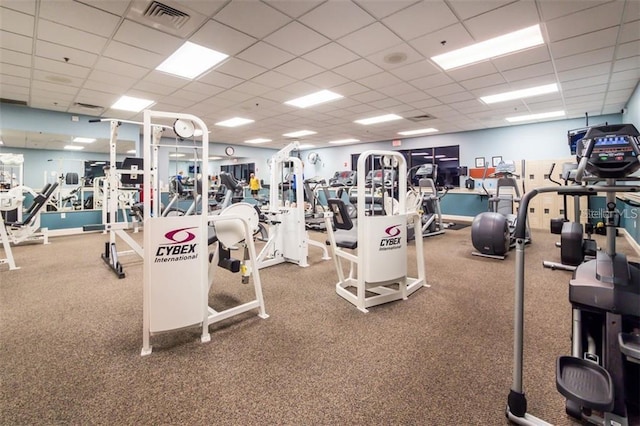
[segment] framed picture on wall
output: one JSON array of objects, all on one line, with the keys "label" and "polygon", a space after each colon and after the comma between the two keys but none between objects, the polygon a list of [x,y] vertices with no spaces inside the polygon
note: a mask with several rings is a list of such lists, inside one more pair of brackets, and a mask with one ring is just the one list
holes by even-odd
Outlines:
[{"label": "framed picture on wall", "polygon": [[495,167],[500,163],[502,162],[502,156],[493,156],[492,159],[492,166]]},{"label": "framed picture on wall", "polygon": [[475,160],[475,167],[478,168],[484,168],[485,166],[485,161],[484,157],[476,157]]}]

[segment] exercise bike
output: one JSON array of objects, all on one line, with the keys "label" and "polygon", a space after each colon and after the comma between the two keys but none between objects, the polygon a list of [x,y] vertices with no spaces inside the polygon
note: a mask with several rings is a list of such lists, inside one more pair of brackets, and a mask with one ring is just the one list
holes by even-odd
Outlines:
[{"label": "exercise bike", "polygon": [[[473,245],[477,251],[472,252],[472,255],[504,260],[509,250],[515,246],[515,240],[514,233],[517,225],[519,205],[522,197],[516,180],[519,176],[515,174],[515,162],[500,162],[493,174],[487,176],[487,167],[485,170],[482,186],[489,199],[489,211],[477,215],[473,220],[471,233]],[[492,194],[485,188],[484,181],[488,177],[497,179],[496,193]],[[527,223],[526,242],[529,243],[531,234]]]},{"label": "exercise bike", "polygon": [[588,130],[577,151],[579,165],[575,179],[580,182],[586,172],[606,182],[599,185],[592,184],[578,187],[550,187],[533,189],[522,198],[516,233],[514,344],[513,380],[506,410],[507,418],[514,423],[526,425],[549,425],[527,412],[527,402],[523,389],[523,369],[525,254],[524,248],[525,230],[524,222],[530,200],[540,193],[574,194],[587,195],[601,192],[606,194],[607,207],[606,220],[607,242],[605,250],[597,252],[596,259],[582,263],[577,267],[569,284],[569,300],[572,306],[572,323],[571,356],[560,356],[556,362],[556,388],[566,399],[566,413],[580,421],[607,426],[627,426],[634,423],[640,414],[640,273],[640,263],[628,261],[624,254],[615,252],[616,224],[616,193],[640,193],[640,179],[629,176],[640,168],[640,134],[632,124],[595,126]]}]

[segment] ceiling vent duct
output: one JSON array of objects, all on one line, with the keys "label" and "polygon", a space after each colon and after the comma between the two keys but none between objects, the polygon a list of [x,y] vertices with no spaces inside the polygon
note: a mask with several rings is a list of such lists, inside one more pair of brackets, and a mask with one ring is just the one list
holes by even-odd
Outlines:
[{"label": "ceiling vent duct", "polygon": [[174,0],[163,0],[162,2],[155,0],[133,0],[126,17],[139,23],[167,33],[182,37],[186,37],[194,32],[207,20],[206,16],[188,7],[189,2],[181,2]]},{"label": "ceiling vent duct", "polygon": [[85,109],[94,110],[100,110],[104,109],[103,107],[95,105],[84,103],[79,102],[75,102],[74,105],[74,106]]},{"label": "ceiling vent duct", "polygon": [[18,105],[23,106],[27,106],[27,102],[25,101],[11,99],[5,98],[0,98],[0,103]]},{"label": "ceiling vent duct", "polygon": [[156,1],[152,1],[144,11],[143,16],[158,22],[159,23],[178,29],[182,28],[189,19],[191,17],[186,13],[160,2]]},{"label": "ceiling vent duct", "polygon": [[435,116],[428,114],[423,114],[421,115],[420,115],[412,117],[408,117],[405,119],[416,122],[422,122],[432,120],[436,118]]}]

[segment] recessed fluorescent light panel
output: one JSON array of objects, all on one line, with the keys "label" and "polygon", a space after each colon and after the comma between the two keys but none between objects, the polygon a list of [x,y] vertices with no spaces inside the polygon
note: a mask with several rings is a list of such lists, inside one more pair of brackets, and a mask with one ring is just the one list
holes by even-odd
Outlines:
[{"label": "recessed fluorescent light panel", "polygon": [[564,111],[555,111],[553,112],[542,113],[526,115],[510,117],[507,117],[506,120],[510,122],[517,122],[537,120],[550,118],[554,118],[566,116]]},{"label": "recessed fluorescent light panel", "polygon": [[491,104],[506,101],[543,95],[545,94],[558,92],[558,86],[557,83],[540,86],[497,94],[481,97],[480,100],[486,104]]},{"label": "recessed fluorescent light panel", "polygon": [[360,140],[351,138],[353,139],[345,139],[330,141],[327,143],[334,144],[341,144],[359,142]]},{"label": "recessed fluorescent light panel", "polygon": [[181,153],[171,153],[170,152],[169,157],[176,158],[186,157],[184,156],[187,154]]},{"label": "recessed fluorescent light panel", "polygon": [[328,90],[323,90],[308,95],[285,102],[285,104],[295,106],[300,108],[304,108],[326,102],[338,99],[343,98],[343,96],[339,94],[332,92]]},{"label": "recessed fluorescent light panel", "polygon": [[186,78],[193,79],[210,69],[228,57],[228,55],[187,41],[177,50],[156,68],[156,70]]},{"label": "recessed fluorescent light panel", "polygon": [[355,123],[366,125],[374,124],[401,119],[402,117],[395,114],[388,114],[380,116],[365,119],[355,120]]},{"label": "recessed fluorescent light panel", "polygon": [[126,151],[127,154],[136,154],[136,150],[134,149]]},{"label": "recessed fluorescent light panel", "polygon": [[126,96],[122,96],[116,103],[111,106],[111,109],[122,110],[134,112],[139,112],[148,107],[154,103],[154,101],[150,100],[132,97]]},{"label": "recessed fluorescent light panel", "polygon": [[521,30],[510,33],[443,54],[431,57],[442,69],[447,70],[482,61],[522,50],[543,44],[544,40],[539,25],[535,25]]},{"label": "recessed fluorescent light panel", "polygon": [[300,130],[302,131],[298,131],[284,134],[282,135],[286,137],[290,137],[294,138],[306,136],[318,133],[313,131],[307,130]]},{"label": "recessed fluorescent light panel", "polygon": [[300,144],[298,148],[299,150],[303,150],[313,148],[316,146],[312,144]]},{"label": "recessed fluorescent light panel", "polygon": [[84,148],[84,146],[68,145],[67,145],[63,147],[65,148],[63,149],[68,150],[73,150],[77,151],[85,149]]},{"label": "recessed fluorescent light panel", "polygon": [[230,119],[216,123],[214,124],[218,126],[231,127],[237,127],[246,124],[254,122],[254,120],[239,117],[235,117]]},{"label": "recessed fluorescent light panel", "polygon": [[421,134],[431,133],[439,131],[437,130],[439,129],[431,128],[427,128],[423,129],[420,129],[405,131],[398,132],[398,134],[406,136]]},{"label": "recessed fluorescent light panel", "polygon": [[223,158],[219,156],[218,156],[211,156],[210,155],[209,160],[219,160]]},{"label": "recessed fluorescent light panel", "polygon": [[257,139],[252,139],[244,141],[245,143],[250,144],[259,144],[273,141],[271,139],[261,138],[255,138]]},{"label": "recessed fluorescent light panel", "polygon": [[96,141],[96,139],[94,138],[79,137],[75,137],[73,140],[73,142],[80,143],[92,143]]}]

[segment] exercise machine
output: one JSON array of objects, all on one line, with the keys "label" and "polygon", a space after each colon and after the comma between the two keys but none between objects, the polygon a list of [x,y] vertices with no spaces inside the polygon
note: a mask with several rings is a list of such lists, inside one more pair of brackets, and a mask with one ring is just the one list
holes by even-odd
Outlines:
[{"label": "exercise machine", "polygon": [[[303,183],[302,168],[302,163],[300,159],[291,155],[292,151],[298,150],[300,144],[296,141],[288,145],[271,157],[270,164],[271,164],[269,205],[267,210],[262,212],[268,231],[268,239],[258,255],[258,264],[260,268],[268,267],[285,262],[294,263],[302,267],[308,267],[308,249],[310,245],[321,249],[323,253],[322,260],[330,259],[327,249],[324,245],[309,238],[305,225],[305,214],[303,188],[302,184],[295,185],[295,189],[288,182]],[[285,173],[285,164],[293,166],[292,178],[280,179]],[[295,201],[291,201],[286,193],[290,191],[295,191]]]},{"label": "exercise machine", "polygon": [[[570,194],[563,194],[563,208],[564,216],[560,219],[551,219],[551,232],[561,234],[561,241],[555,244],[560,247],[561,255],[561,262],[543,261],[543,266],[555,270],[575,271],[576,267],[587,259],[595,257],[597,249],[597,245],[596,241],[590,238],[592,230],[592,225],[588,222],[585,225],[587,233],[587,238],[584,238],[584,230],[580,220],[581,212],[580,194],[572,194],[574,205],[574,221],[568,221],[568,204],[567,200]],[[561,176],[564,181],[564,186],[577,185],[575,178],[578,166],[578,163],[564,163]],[[555,163],[553,163],[549,174],[549,180],[561,186],[561,184],[553,179],[553,171],[555,167]]]},{"label": "exercise machine", "polygon": [[443,220],[440,204],[441,200],[448,192],[451,187],[445,186],[443,191],[439,192],[435,183],[437,180],[437,165],[433,164],[425,164],[418,167],[412,180],[417,180],[417,188],[412,185],[414,191],[419,199],[422,225],[421,230],[423,237],[433,236],[443,234],[447,227]]},{"label": "exercise machine", "polygon": [[[408,277],[407,234],[407,224],[412,221],[415,230],[420,227],[420,215],[415,211],[408,211],[406,202],[407,184],[407,169],[405,160],[402,154],[394,151],[374,151],[361,153],[358,160],[357,197],[357,218],[355,222],[350,218],[344,200],[337,198],[328,199],[329,211],[325,215],[326,229],[338,278],[336,289],[337,294],[354,305],[362,312],[368,312],[369,307],[398,300],[403,300],[422,287],[429,287],[426,282],[423,243],[421,238],[415,239],[417,278]],[[393,175],[399,177],[398,182],[390,182],[377,198],[374,194],[376,189],[372,183],[367,189],[366,171],[368,162],[373,176]],[[380,169],[373,170],[375,159],[379,159]],[[343,261],[348,264],[349,272],[345,275]]]},{"label": "exercise machine", "polygon": [[628,261],[624,254],[615,252],[615,239],[616,193],[640,193],[639,179],[629,176],[640,168],[640,134],[632,124],[595,126],[588,130],[577,151],[579,165],[575,178],[580,183],[587,172],[606,182],[598,185],[590,184],[578,187],[549,187],[533,189],[522,198],[516,234],[513,378],[506,409],[507,418],[514,423],[526,425],[547,425],[550,424],[528,413],[527,402],[523,387],[523,365],[525,272],[525,223],[529,202],[540,193],[554,192],[562,195],[578,193],[586,196],[597,193],[605,193],[607,202],[606,250],[597,252],[597,258],[578,265],[569,284],[569,300],[572,306],[571,356],[560,356],[556,363],[556,388],[566,399],[566,413],[583,422],[608,426],[628,426],[631,415],[638,415],[640,397],[638,377],[640,373],[640,264]]},{"label": "exercise machine", "polygon": [[[476,251],[472,252],[472,255],[504,260],[509,250],[515,247],[514,231],[517,225],[519,205],[521,199],[521,195],[516,178],[520,177],[515,174],[515,162],[500,162],[496,168],[496,172],[488,177],[497,179],[495,194],[490,194],[484,184],[484,178],[482,186],[489,198],[489,211],[481,213],[474,218],[471,231],[472,243]],[[530,243],[530,231],[527,223],[527,234],[526,241]],[[485,179],[486,175],[487,168],[485,168]]]},{"label": "exercise machine", "polygon": [[[11,246],[25,242],[37,241],[41,241],[45,244],[49,244],[48,239],[48,229],[40,227],[40,216],[42,208],[47,204],[57,188],[57,181],[52,184],[47,184],[40,193],[36,193],[30,188],[23,186],[17,186],[6,192],[0,192],[0,240],[4,249],[5,257],[0,259],[0,264],[8,264],[10,270],[19,269],[16,265]],[[26,192],[35,195],[31,204],[23,213],[22,219],[17,221],[6,220],[5,215],[9,212],[16,210],[22,211],[22,207]]]},{"label": "exercise machine", "polygon": [[[209,214],[208,209],[201,209],[190,215],[166,217],[157,214],[160,210],[160,192],[157,162],[159,144],[153,135],[157,134],[158,125],[152,125],[151,120],[174,120],[174,127],[180,126],[183,137],[192,137],[196,127],[202,130],[202,158],[208,159],[209,140],[206,124],[194,115],[145,110],[143,131],[144,175],[144,187],[148,193],[144,198],[144,271],[143,300],[143,343],[141,355],[149,355],[152,351],[150,339],[154,334],[192,327],[201,327],[201,343],[210,341],[209,325],[257,309],[259,318],[267,318],[263,297],[256,253],[251,230],[258,223],[256,210],[247,203],[234,204],[217,214]],[[248,282],[249,276],[253,278],[255,297],[250,301],[222,310],[217,310],[209,306],[210,292],[215,280],[214,270],[218,267],[221,249],[220,244],[227,248],[244,245],[247,255],[243,266],[233,262],[222,262],[231,272],[242,271],[242,282]],[[208,182],[208,161],[203,161],[201,165],[202,181]]]}]

